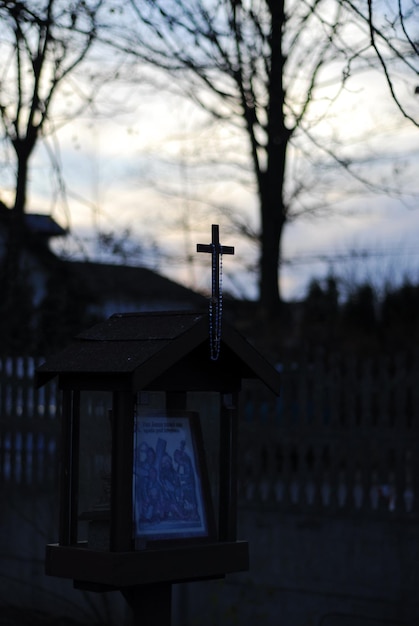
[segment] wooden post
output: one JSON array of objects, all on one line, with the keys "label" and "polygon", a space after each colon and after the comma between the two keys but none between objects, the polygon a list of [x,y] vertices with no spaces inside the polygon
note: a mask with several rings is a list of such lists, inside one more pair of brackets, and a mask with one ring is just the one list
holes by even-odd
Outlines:
[{"label": "wooden post", "polygon": [[60,510],[59,541],[60,545],[67,546],[74,545],[77,541],[77,519],[78,497],[79,449],[80,409],[80,392],[68,389],[66,389],[63,394],[62,448],[62,459],[60,484]]},{"label": "wooden post", "polygon": [[120,590],[122,594],[132,610],[133,614],[133,622],[134,626],[170,626],[171,622],[171,583],[157,583],[148,585],[129,587]]},{"label": "wooden post", "polygon": [[237,394],[222,394],[220,405],[220,457],[219,496],[219,541],[236,541],[237,528],[237,441],[238,437],[237,428]]},{"label": "wooden post", "polygon": [[111,551],[132,551],[133,535],[132,531],[133,519],[132,488],[133,474],[133,440],[134,418],[134,395],[130,392],[116,391],[114,395],[112,417],[112,457],[111,516],[110,547]]},{"label": "wooden post", "polygon": [[[166,582],[164,583],[159,583],[136,586],[121,589],[121,592],[132,611],[133,615],[133,622],[134,626],[170,626],[171,622],[171,613],[172,583]],[[186,406],[186,392],[172,393],[166,394],[166,406],[167,410],[185,410]]]}]

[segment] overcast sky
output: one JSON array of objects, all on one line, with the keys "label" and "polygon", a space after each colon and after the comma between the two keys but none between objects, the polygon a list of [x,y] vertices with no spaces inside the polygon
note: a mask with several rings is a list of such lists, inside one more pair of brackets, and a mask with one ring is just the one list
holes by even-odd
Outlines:
[{"label": "overcast sky", "polygon": [[[197,150],[214,159],[223,157],[223,148],[246,151],[246,145],[217,129],[217,137],[200,130],[199,115],[186,104],[156,94],[154,98],[131,100],[128,113],[108,119],[80,121],[61,130],[54,148],[56,157],[60,160],[67,193],[65,202],[61,199],[45,150],[41,147],[34,156],[28,209],[33,212],[51,212],[61,224],[71,226],[72,240],[63,247],[68,252],[91,248],[91,240],[97,229],[118,234],[129,228],[132,233],[131,262],[142,262],[199,290],[209,286],[210,271],[201,255],[195,253],[196,243],[209,243],[212,223],[220,223],[222,243],[235,246],[237,255],[224,258],[224,285],[238,296],[256,297],[256,276],[247,269],[256,259],[256,248],[232,233],[228,218],[210,207],[222,201],[248,217],[249,222],[257,226],[257,201],[251,187],[244,189],[229,180],[222,180],[208,170],[197,173],[185,164]],[[379,130],[372,147],[375,155],[398,154],[397,170],[390,169],[387,158],[363,169],[365,178],[382,170],[383,184],[402,185],[404,196],[358,194],[337,205],[334,211],[319,217],[299,220],[287,226],[283,242],[285,264],[282,277],[284,298],[302,297],[311,278],[321,278],[334,271],[348,283],[365,279],[382,283],[386,280],[398,282],[406,275],[419,283],[419,255],[418,248],[419,218],[418,181],[419,131],[412,126],[400,125],[396,110],[388,93],[381,88],[361,81],[348,99],[340,105],[339,130],[349,143],[374,121]],[[419,101],[412,85],[405,87],[412,106]],[[329,190],[331,196],[338,191],[341,182],[338,177]],[[157,258],[153,251],[157,247],[170,255]],[[179,142],[178,137],[192,134],[194,140]],[[141,243],[143,256],[136,255],[135,242]],[[189,255],[193,260],[187,265],[184,259]],[[364,149],[361,144],[356,149],[360,155]],[[183,195],[182,199],[173,196],[174,191]],[[105,252],[98,259],[107,260]]]}]

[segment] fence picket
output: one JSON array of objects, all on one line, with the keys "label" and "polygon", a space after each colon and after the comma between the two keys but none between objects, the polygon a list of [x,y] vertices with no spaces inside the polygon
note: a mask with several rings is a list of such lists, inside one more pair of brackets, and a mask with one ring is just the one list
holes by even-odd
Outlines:
[{"label": "fence picket", "polygon": [[[260,422],[241,424],[241,452],[247,460],[247,475],[259,475],[261,469],[257,446],[263,458],[269,459],[269,470],[263,478],[263,504],[275,505],[282,510],[298,510],[310,512],[411,516],[418,513],[416,476],[419,469],[417,432],[419,420],[419,394],[415,382],[419,376],[417,356],[409,361],[406,354],[395,359],[382,358],[375,362],[370,358],[362,363],[335,354],[319,362],[319,354],[311,362],[305,354],[301,360],[292,364],[284,363],[282,380],[286,399],[282,406],[291,418],[275,420],[262,431]],[[252,488],[241,492],[242,506],[260,505],[261,501],[254,498]],[[246,476],[242,474],[241,480],[245,484]],[[259,458],[252,469],[252,463]]]},{"label": "fence picket", "polygon": [[[59,433],[59,420],[53,419],[57,416],[56,385],[52,384],[46,386],[40,393],[34,389],[34,373],[37,362],[31,357],[4,357],[0,357],[0,483],[5,488],[26,488],[49,489],[56,479],[56,472],[49,470],[57,465],[56,443]],[[49,420],[43,419],[49,415]]]},{"label": "fence picket", "polygon": [[[381,358],[377,363],[367,359],[363,364],[334,354],[327,358],[319,352],[311,360],[307,352],[301,359],[283,363],[283,401],[279,402],[262,392],[259,387],[249,387],[243,400],[243,420],[240,426],[240,501],[243,506],[266,506],[328,514],[340,513],[413,516],[419,513],[416,477],[419,471],[418,445],[419,413],[419,363],[418,354],[398,356],[396,360]],[[30,356],[21,359],[0,357],[0,484],[11,487],[45,489],[56,479],[59,396],[58,386],[53,383],[40,390],[34,389],[33,378],[36,362]]]}]

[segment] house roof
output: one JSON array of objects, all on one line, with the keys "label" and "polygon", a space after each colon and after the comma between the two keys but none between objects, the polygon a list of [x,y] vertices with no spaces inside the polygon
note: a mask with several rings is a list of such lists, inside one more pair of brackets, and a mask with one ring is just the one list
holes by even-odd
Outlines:
[{"label": "house roof", "polygon": [[218,361],[211,361],[209,351],[209,319],[207,313],[182,311],[116,315],[77,336],[65,350],[47,360],[37,371],[37,383],[39,387],[58,375],[62,386],[90,389],[95,387],[113,389],[122,387],[137,391],[148,389],[204,390],[225,391],[239,389],[242,378],[259,379],[275,393],[279,394],[279,373],[229,324],[223,323],[220,354]]},{"label": "house roof", "polygon": [[[55,271],[57,267],[61,267],[61,261],[50,249],[48,245],[48,240],[50,236],[55,236],[52,234],[48,235],[45,233],[53,231],[57,234],[63,229],[48,216],[39,216],[42,218],[39,222],[36,216],[28,221],[29,213],[24,218],[23,245],[25,250],[50,271]],[[8,229],[10,228],[13,211],[0,201],[0,231],[6,232],[6,239],[8,236]],[[47,229],[47,222],[49,225]]]},{"label": "house roof", "polygon": [[118,264],[106,264],[91,262],[66,261],[66,263],[75,276],[81,280],[88,291],[96,301],[100,301],[112,294],[117,297],[129,297],[133,300],[147,302],[155,305],[157,301],[166,305],[170,303],[179,307],[183,301],[187,308],[203,305],[206,300],[203,296],[163,276],[148,268],[122,265]]},{"label": "house roof", "polygon": [[25,225],[29,231],[37,235],[48,238],[67,235],[67,230],[63,228],[49,215],[43,214],[27,213],[25,216]]},{"label": "house roof", "polygon": [[[57,256],[48,246],[48,238],[66,233],[49,215],[27,214],[24,221],[23,244],[26,252],[39,262],[47,277],[54,278],[62,285],[76,285],[77,292],[83,300],[91,313],[104,317],[116,312],[177,309],[188,309],[205,306],[206,300],[203,296],[186,287],[147,268],[116,264],[81,261],[65,260]],[[8,230],[14,212],[0,201],[0,230]]]},{"label": "house roof", "polygon": [[[48,239],[49,237],[63,236],[67,234],[67,230],[61,227],[50,215],[34,213],[25,213],[23,217],[24,225],[29,234]],[[13,211],[0,200],[0,221],[7,225],[13,216]]]}]

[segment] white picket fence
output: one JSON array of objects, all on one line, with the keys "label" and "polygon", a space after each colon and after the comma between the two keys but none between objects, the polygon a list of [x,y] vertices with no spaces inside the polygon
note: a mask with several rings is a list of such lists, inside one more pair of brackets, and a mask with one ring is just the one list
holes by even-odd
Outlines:
[{"label": "white picket fence", "polygon": [[59,417],[59,394],[56,384],[53,382],[39,389],[34,387],[34,374],[37,361],[31,357],[21,357],[17,358],[0,358],[0,484],[4,487],[26,487],[49,490],[55,486],[57,481],[58,438],[60,430]]},{"label": "white picket fence", "polygon": [[[239,504],[244,507],[263,506],[329,514],[360,512],[414,516],[419,510],[417,493],[419,428],[419,358],[406,354],[390,359],[356,361],[352,359],[317,354],[314,358],[303,357],[297,362],[283,364],[281,397],[273,398],[250,383],[242,395],[239,462]],[[59,391],[54,381],[38,390],[34,385],[35,360],[30,357],[0,359],[0,486],[49,490],[57,488],[60,421]]]},{"label": "white picket fence", "polygon": [[418,512],[419,376],[419,360],[417,356],[405,354],[392,358],[358,360],[333,356],[326,357],[320,353],[313,358],[303,358],[297,363],[288,363],[283,366],[281,399],[272,399],[250,387],[243,401],[243,420],[240,432],[240,476],[239,497],[242,506],[263,506],[316,513],[370,513],[411,516]]}]

